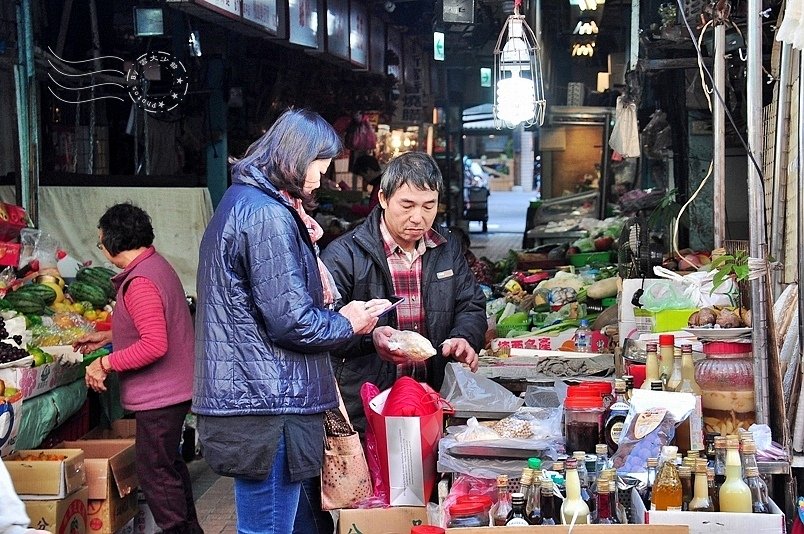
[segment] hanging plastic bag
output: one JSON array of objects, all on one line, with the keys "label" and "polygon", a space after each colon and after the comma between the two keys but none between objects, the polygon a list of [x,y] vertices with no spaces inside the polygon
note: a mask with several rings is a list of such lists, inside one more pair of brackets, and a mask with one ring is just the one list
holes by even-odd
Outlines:
[{"label": "hanging plastic bag", "polygon": [[636,107],[635,103],[628,100],[621,95],[616,101],[615,122],[609,141],[609,146],[624,157],[640,157],[640,147]]},{"label": "hanging plastic bag", "polygon": [[345,137],[345,143],[348,149],[359,151],[370,151],[376,149],[377,139],[376,134],[367,116],[359,114],[357,114],[350,125],[347,129]]}]

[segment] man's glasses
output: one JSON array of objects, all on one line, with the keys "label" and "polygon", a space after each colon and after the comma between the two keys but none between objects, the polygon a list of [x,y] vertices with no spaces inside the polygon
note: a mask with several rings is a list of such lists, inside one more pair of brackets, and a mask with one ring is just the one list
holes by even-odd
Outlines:
[{"label": "man's glasses", "polygon": [[104,246],[103,246],[102,242],[98,241],[97,243],[96,241],[96,246],[98,250],[103,250]]}]

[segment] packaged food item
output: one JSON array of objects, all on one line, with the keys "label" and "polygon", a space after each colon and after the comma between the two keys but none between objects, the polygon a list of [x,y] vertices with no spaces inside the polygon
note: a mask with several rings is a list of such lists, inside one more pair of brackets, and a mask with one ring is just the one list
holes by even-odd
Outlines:
[{"label": "packaged food item", "polygon": [[396,331],[389,340],[389,345],[392,349],[404,352],[411,361],[423,361],[437,354],[436,350],[428,339],[414,331]]},{"label": "packaged food item", "polygon": [[695,398],[692,394],[661,391],[640,390],[634,390],[629,409],[629,413],[624,424],[617,450],[612,457],[612,465],[619,472],[626,473],[645,472],[648,458],[658,458],[663,446],[669,446],[675,435],[675,427],[687,418],[695,406]]}]

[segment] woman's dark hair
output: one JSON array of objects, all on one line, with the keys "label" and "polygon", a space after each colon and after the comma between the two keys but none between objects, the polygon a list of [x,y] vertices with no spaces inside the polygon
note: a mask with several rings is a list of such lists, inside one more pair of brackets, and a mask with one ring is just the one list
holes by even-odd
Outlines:
[{"label": "woman's dark hair", "polygon": [[115,256],[122,252],[151,246],[154,239],[154,233],[149,215],[142,209],[130,203],[122,203],[110,207],[99,219],[98,228],[102,231],[103,235],[101,242],[103,246],[111,256]]},{"label": "woman's dark hair", "polygon": [[315,112],[304,109],[288,109],[277,120],[266,133],[251,145],[246,152],[245,157],[234,165],[232,173],[236,175],[243,174],[248,166],[256,166],[278,190],[285,191],[295,198],[301,199],[307,209],[316,206],[312,196],[304,193],[303,187],[308,166],[315,160],[334,158],[342,152],[341,140],[331,125]]}]

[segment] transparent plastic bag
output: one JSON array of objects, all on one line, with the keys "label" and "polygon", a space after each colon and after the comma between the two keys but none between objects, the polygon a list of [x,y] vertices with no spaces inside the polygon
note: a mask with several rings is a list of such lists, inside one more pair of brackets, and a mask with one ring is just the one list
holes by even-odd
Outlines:
[{"label": "transparent plastic bag", "polygon": [[466,429],[463,431],[455,435],[456,439],[460,442],[465,442],[489,440],[499,439],[501,437],[494,429],[484,425],[481,425],[475,417],[467,419]]},{"label": "transparent plastic bag", "polygon": [[26,265],[35,259],[39,261],[40,269],[53,268],[57,268],[57,252],[60,247],[58,241],[47,233],[41,230],[30,228],[23,228],[20,233],[20,241],[23,246],[20,259],[19,265]]},{"label": "transparent plastic bag", "polygon": [[689,417],[695,408],[695,398],[693,394],[641,390],[634,390],[628,414],[625,420],[618,444],[618,448],[611,460],[614,468],[623,473],[633,473],[646,472],[647,458],[658,457],[662,447],[670,444],[675,435],[675,427]]},{"label": "transparent plastic bag", "polygon": [[665,310],[696,308],[696,306],[684,292],[683,288],[678,283],[668,280],[666,281],[656,281],[644,290],[641,300],[644,309],[653,312],[657,312]]},{"label": "transparent plastic bag", "polygon": [[513,412],[523,404],[524,400],[516,396],[499,384],[489,379],[471,372],[459,363],[452,362],[446,365],[444,382],[440,391],[441,396],[452,405],[456,411],[467,411],[476,410],[488,412]]}]

